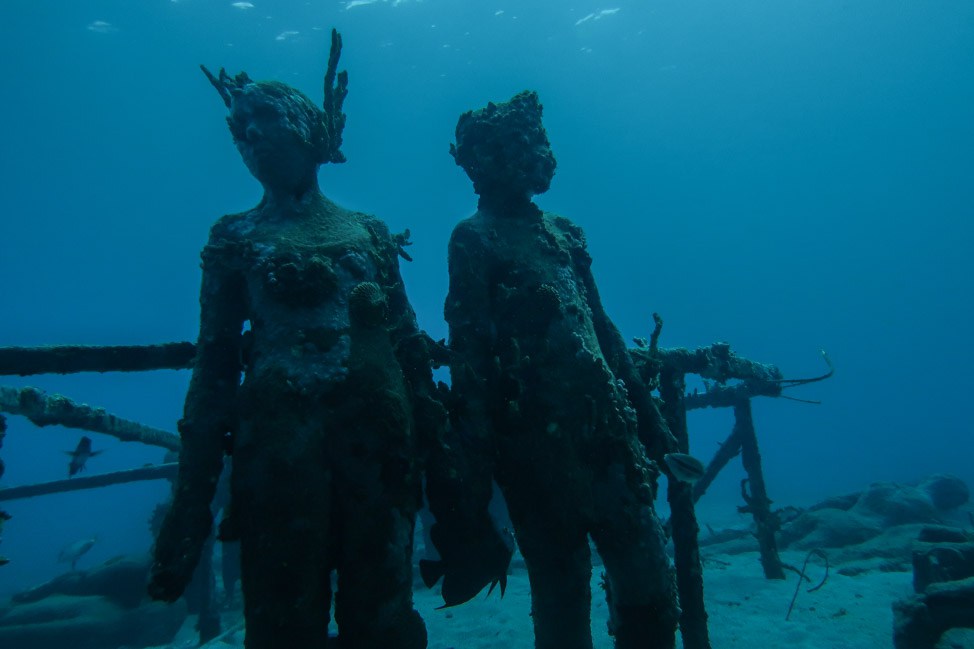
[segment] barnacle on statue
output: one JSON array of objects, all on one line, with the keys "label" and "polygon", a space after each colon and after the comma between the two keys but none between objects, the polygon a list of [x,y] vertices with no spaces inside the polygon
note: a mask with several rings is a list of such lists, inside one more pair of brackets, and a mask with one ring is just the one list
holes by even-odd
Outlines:
[{"label": "barnacle on statue", "polygon": [[380,325],[385,321],[388,307],[386,297],[381,287],[373,282],[363,282],[354,287],[349,296],[349,311],[350,321],[353,326],[374,327]]}]

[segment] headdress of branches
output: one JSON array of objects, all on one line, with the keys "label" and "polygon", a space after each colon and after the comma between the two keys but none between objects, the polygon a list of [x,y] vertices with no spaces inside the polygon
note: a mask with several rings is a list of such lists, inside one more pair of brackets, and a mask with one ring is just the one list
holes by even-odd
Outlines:
[{"label": "headdress of branches", "polygon": [[[324,80],[324,100],[322,110],[315,107],[316,119],[322,133],[322,163],[341,163],[347,160],[341,151],[342,135],[347,116],[341,111],[347,92],[348,75],[346,71],[337,72],[342,46],[341,36],[334,28],[331,33],[331,44],[329,58]],[[233,97],[242,92],[244,87],[254,83],[245,71],[231,77],[222,67],[215,77],[204,65],[200,68],[220,95],[228,109],[232,106]]]}]

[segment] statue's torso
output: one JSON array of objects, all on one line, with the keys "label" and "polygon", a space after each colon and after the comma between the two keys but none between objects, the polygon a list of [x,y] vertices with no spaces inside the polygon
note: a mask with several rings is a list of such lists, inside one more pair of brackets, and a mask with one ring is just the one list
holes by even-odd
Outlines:
[{"label": "statue's torso", "polygon": [[[487,380],[495,426],[506,434],[521,435],[515,431],[545,431],[549,434],[534,438],[539,444],[557,440],[597,438],[596,430],[603,429],[609,412],[617,421],[626,407],[625,398],[610,370],[596,334],[596,324],[592,307],[597,296],[590,295],[586,280],[589,260],[581,231],[564,218],[541,213],[534,221],[497,218],[480,213],[461,225],[461,240],[472,236],[483,254],[483,278],[487,285],[487,304],[469,307],[487,309],[489,321],[486,332],[494,368]],[[458,318],[478,317],[472,313],[458,313]],[[620,432],[627,424],[612,424]]]},{"label": "statue's torso", "polygon": [[490,243],[491,316],[498,350],[516,341],[522,355],[529,354],[553,368],[571,371],[591,362],[591,357],[602,358],[602,352],[598,345],[589,297],[577,265],[579,253],[584,255],[584,242],[561,224],[568,221],[545,213],[540,221],[532,223],[515,220],[493,230],[494,235]]},{"label": "statue's torso", "polygon": [[326,201],[300,214],[284,215],[271,213],[259,207],[247,213],[227,218],[224,225],[225,239],[231,252],[226,261],[242,281],[250,329],[245,347],[247,381],[266,378],[268,373],[281,374],[294,390],[315,393],[325,391],[346,379],[350,348],[348,302],[350,291],[361,282],[378,281],[381,274],[380,266],[388,263],[388,241],[380,241],[374,218],[342,209]]}]

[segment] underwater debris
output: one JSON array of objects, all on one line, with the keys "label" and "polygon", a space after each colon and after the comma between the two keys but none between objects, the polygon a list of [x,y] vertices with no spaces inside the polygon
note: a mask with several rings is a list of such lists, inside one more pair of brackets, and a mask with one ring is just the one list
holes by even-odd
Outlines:
[{"label": "underwater debris", "polygon": [[[756,396],[783,397],[782,390],[828,379],[834,374],[834,367],[828,354],[822,349],[821,355],[828,368],[826,373],[810,378],[786,379],[776,366],[757,362],[737,356],[725,341],[691,350],[684,348],[663,349],[658,346],[664,319],[657,313],[653,313],[654,327],[649,342],[642,338],[634,339],[636,346],[630,352],[645,384],[659,386],[663,409],[671,428],[686,450],[686,411],[706,407],[734,407],[735,427],[711,461],[700,473],[693,485],[692,502],[696,502],[704,493],[721,469],[739,453],[749,478],[741,483],[741,492],[746,504],[738,511],[754,515],[765,576],[770,579],[784,579],[774,534],[780,529],[780,520],[770,508],[771,500],[767,497],[757,439],[754,429],[750,400]],[[696,374],[702,378],[707,388],[704,393],[686,393],[685,374]],[[695,537],[686,539],[691,544],[697,543]],[[751,485],[751,493],[746,492],[748,481]],[[727,385],[732,379],[740,383]],[[792,400],[815,403],[801,399]]]},{"label": "underwater debris", "polygon": [[974,535],[963,529],[937,525],[922,527],[913,547],[912,557],[914,595],[893,602],[893,644],[896,649],[931,649],[948,645],[943,636],[953,628],[974,628]]},{"label": "underwater debris", "polygon": [[[686,409],[690,410],[708,407],[732,407],[741,400],[762,396],[783,398],[800,402],[815,404],[820,402],[783,395],[783,390],[826,380],[834,375],[835,368],[828,353],[824,349],[819,352],[829,371],[817,376],[787,380],[776,366],[749,360],[734,353],[727,342],[718,342],[708,346],[694,349],[678,348],[659,348],[658,343],[663,321],[659,314],[653,313],[654,327],[649,343],[643,338],[634,338],[635,348],[629,349],[644,381],[653,386],[658,382],[661,370],[665,367],[674,372],[699,375],[703,380],[707,390],[685,395]],[[727,385],[730,380],[737,380],[741,383]]]},{"label": "underwater debris", "polygon": [[825,572],[821,581],[815,586],[806,591],[810,593],[818,590],[824,586],[829,576],[829,562],[827,554],[822,549],[813,549],[808,552],[799,574],[799,578],[785,618],[788,621],[798,595],[803,580],[808,578],[805,575],[808,563],[812,556],[817,556],[823,559],[825,563]]}]

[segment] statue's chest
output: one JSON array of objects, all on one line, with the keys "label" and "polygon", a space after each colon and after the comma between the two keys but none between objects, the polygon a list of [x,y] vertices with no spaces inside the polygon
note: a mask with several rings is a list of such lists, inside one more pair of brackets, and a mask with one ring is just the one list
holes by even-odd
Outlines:
[{"label": "statue's chest", "polygon": [[557,238],[540,235],[536,232],[526,232],[521,236],[506,237],[496,243],[490,283],[498,289],[501,296],[510,291],[534,293],[541,287],[546,291],[552,291],[565,300],[573,300],[577,297],[579,280],[569,249]]},{"label": "statue's chest", "polygon": [[344,302],[349,291],[359,282],[376,280],[377,269],[374,256],[358,248],[335,249],[331,247],[289,248],[266,247],[253,259],[247,274],[250,292],[255,297],[261,297],[285,306],[296,307],[314,307],[326,302]]}]

